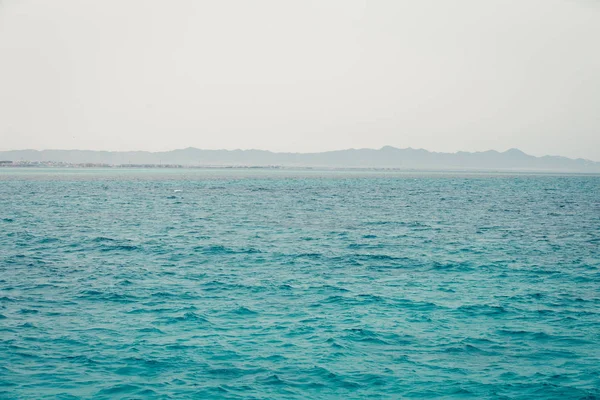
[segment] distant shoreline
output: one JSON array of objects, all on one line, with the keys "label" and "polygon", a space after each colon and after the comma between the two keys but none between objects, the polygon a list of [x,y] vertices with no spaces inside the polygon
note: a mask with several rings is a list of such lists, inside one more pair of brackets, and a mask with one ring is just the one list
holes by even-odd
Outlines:
[{"label": "distant shoreline", "polygon": [[91,169],[114,170],[139,170],[144,169],[153,170],[270,170],[293,171],[353,172],[376,172],[421,173],[441,173],[487,174],[542,175],[565,175],[574,176],[578,175],[591,176],[598,176],[600,172],[565,171],[561,170],[536,170],[514,169],[441,169],[409,168],[363,167],[339,167],[281,166],[256,166],[234,165],[183,165],[169,164],[165,165],[143,164],[128,164],[118,165],[85,163],[81,164],[24,162],[0,163],[0,170],[9,170],[13,169],[24,170],[44,169],[59,170],[80,170]]},{"label": "distant shoreline", "polygon": [[423,149],[401,148],[385,146],[379,149],[351,149],[314,153],[279,153],[261,150],[205,150],[194,148],[188,148],[163,152],[147,152],[143,151],[119,152],[68,150],[28,150],[0,151],[0,167],[28,167],[131,168],[267,168],[275,169],[290,168],[350,169],[418,171],[510,171],[588,173],[600,173],[600,162],[582,159],[573,159],[557,156],[548,156],[538,157],[527,154],[517,149],[510,149],[503,152],[496,151],[443,153],[431,152]]}]

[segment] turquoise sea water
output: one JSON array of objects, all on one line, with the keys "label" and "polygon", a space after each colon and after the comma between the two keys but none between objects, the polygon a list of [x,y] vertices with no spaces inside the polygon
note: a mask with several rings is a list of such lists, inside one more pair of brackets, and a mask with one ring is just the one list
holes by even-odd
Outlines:
[{"label": "turquoise sea water", "polygon": [[600,176],[257,170],[122,170],[0,169],[0,399],[86,398],[95,399],[160,399],[419,398],[600,399]]}]

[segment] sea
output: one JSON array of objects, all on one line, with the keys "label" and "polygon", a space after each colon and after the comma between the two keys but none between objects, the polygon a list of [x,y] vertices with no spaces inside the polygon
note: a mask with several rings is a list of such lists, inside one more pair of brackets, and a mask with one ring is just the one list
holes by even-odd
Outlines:
[{"label": "sea", "polygon": [[256,169],[0,168],[0,399],[463,399],[600,399],[600,175],[404,171]]}]

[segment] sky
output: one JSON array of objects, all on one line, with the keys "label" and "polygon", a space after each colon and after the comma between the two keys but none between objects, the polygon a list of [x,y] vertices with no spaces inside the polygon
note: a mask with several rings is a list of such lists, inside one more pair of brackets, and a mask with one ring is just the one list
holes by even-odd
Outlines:
[{"label": "sky", "polygon": [[189,0],[0,0],[0,150],[27,149],[162,150],[190,147],[209,149],[262,149],[276,151],[310,152],[349,148],[410,147],[444,152],[519,149],[534,155],[559,155],[600,161],[600,1],[594,0],[372,0],[227,0],[211,1]]}]

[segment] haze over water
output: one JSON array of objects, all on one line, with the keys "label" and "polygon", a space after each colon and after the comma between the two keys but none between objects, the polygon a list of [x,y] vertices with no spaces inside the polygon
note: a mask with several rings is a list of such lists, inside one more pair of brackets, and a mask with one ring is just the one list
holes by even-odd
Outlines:
[{"label": "haze over water", "polygon": [[600,175],[461,174],[358,171],[222,170],[0,169],[0,397],[9,399],[74,398],[224,398],[543,398],[596,398],[600,396]]}]

